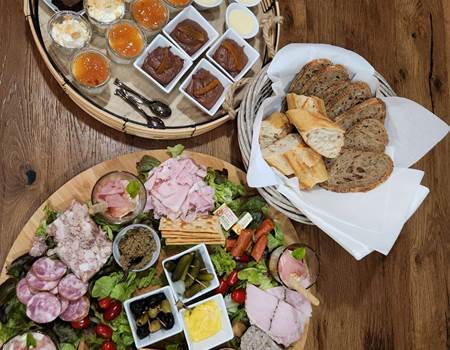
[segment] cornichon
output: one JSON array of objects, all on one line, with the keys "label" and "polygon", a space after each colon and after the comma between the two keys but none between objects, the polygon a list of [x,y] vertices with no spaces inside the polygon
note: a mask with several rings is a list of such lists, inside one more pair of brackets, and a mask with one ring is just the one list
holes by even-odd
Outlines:
[{"label": "cornichon", "polygon": [[174,271],[176,267],[176,263],[174,261],[170,260],[165,263],[165,267],[169,272],[173,272]]},{"label": "cornichon", "polygon": [[209,273],[200,273],[199,275],[198,273],[197,280],[202,281],[210,281],[214,278],[213,274]]},{"label": "cornichon", "polygon": [[175,282],[181,279],[182,280],[184,281],[186,277],[189,268],[194,256],[194,253],[190,253],[185,255],[180,258],[174,271],[172,276],[172,280]]},{"label": "cornichon", "polygon": [[196,252],[192,263],[188,271],[187,276],[185,280],[185,287],[188,288],[193,284],[199,273],[201,263],[201,259],[200,254]]},{"label": "cornichon", "polygon": [[194,284],[188,289],[184,292],[184,296],[185,298],[189,298],[193,296],[209,286],[210,282],[208,281],[203,281],[200,283],[198,282]]}]

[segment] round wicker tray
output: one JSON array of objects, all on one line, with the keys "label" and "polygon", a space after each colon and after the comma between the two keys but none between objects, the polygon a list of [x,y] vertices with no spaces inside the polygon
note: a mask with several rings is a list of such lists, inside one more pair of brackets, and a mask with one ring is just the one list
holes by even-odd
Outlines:
[{"label": "round wicker tray", "polygon": [[[49,44],[49,39],[47,31],[47,20],[52,13],[42,0],[24,0],[24,12],[26,20],[29,24],[34,41],[47,67],[64,91],[77,105],[91,116],[108,126],[126,133],[150,139],[180,139],[200,135],[218,127],[232,118],[223,110],[213,117],[209,117],[187,101],[182,99],[176,87],[169,96],[164,94],[158,89],[131,68],[129,72],[121,71],[129,68],[113,67],[124,82],[128,83],[146,96],[165,101],[170,104],[173,110],[173,116],[165,122],[167,126],[164,130],[148,128],[145,119],[128,106],[118,99],[109,98],[109,96],[91,97],[84,94],[72,83],[68,72],[67,63],[56,55]],[[257,47],[261,55],[260,60],[248,74],[250,76],[257,74],[260,68],[269,61],[268,51],[261,34],[249,43]],[[273,16],[279,16],[280,12],[278,0],[262,0],[260,6],[256,11],[259,17],[269,13]],[[205,15],[222,35],[224,26],[222,13],[226,5],[222,5],[219,14],[208,11]],[[275,27],[270,36],[270,41],[275,50],[278,48],[281,24],[276,22]],[[93,46],[103,48],[98,39],[94,37]],[[112,95],[113,87],[111,82],[111,88],[105,93]]]},{"label": "round wicker tray", "polygon": [[[251,144],[253,133],[253,124],[260,106],[265,99],[273,95],[271,85],[272,83],[268,77],[267,72],[269,65],[266,65],[255,77],[246,89],[246,93],[242,102],[238,117],[238,140],[243,160],[246,168],[248,168],[251,150]],[[310,220],[302,213],[285,197],[277,191],[275,187],[271,187],[259,188],[258,190],[262,197],[279,211],[295,221],[306,224],[312,224]],[[385,97],[390,96],[396,96],[394,91],[380,74],[376,72],[376,77],[380,83],[378,93]]]}]

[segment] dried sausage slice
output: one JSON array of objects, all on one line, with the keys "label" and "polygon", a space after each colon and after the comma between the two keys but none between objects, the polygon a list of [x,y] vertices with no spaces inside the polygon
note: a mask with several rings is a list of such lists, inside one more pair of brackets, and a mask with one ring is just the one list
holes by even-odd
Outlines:
[{"label": "dried sausage slice", "polygon": [[60,318],[64,321],[70,322],[75,321],[82,319],[88,315],[90,305],[89,298],[85,296],[83,296],[83,297],[75,301],[73,301],[69,302],[69,306],[67,308],[60,316]]},{"label": "dried sausage slice", "polygon": [[59,282],[58,280],[52,281],[46,281],[39,279],[30,269],[27,274],[25,278],[28,285],[33,291],[49,291],[56,287],[58,287],[57,286]]},{"label": "dried sausage slice", "polygon": [[66,299],[62,297],[59,297],[59,298],[61,305],[61,314],[65,312],[65,311],[68,307],[70,302]]},{"label": "dried sausage slice", "polygon": [[88,290],[88,284],[82,281],[74,274],[68,274],[59,281],[58,288],[59,295],[71,301],[74,301],[82,297]]},{"label": "dried sausage slice", "polygon": [[50,293],[46,292],[41,292],[32,296],[27,305],[26,315],[32,320],[37,323],[48,323],[53,321],[60,315],[61,311],[61,304],[58,298],[54,295]]},{"label": "dried sausage slice", "polygon": [[31,298],[35,293],[30,289],[27,283],[25,278],[23,278],[17,283],[16,288],[16,295],[19,301],[24,304],[26,305]]},{"label": "dried sausage slice", "polygon": [[36,277],[42,280],[47,281],[59,280],[66,273],[67,267],[64,263],[58,260],[54,260],[48,257],[42,257],[34,262],[32,266],[32,270]]}]

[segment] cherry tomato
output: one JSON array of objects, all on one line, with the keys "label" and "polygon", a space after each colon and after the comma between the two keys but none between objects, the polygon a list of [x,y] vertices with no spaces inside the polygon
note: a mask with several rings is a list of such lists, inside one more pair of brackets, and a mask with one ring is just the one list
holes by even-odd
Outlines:
[{"label": "cherry tomato", "polygon": [[231,293],[231,299],[235,302],[239,304],[243,304],[245,303],[246,295],[245,289],[241,288],[238,288]]},{"label": "cherry tomato", "polygon": [[236,257],[235,258],[236,261],[243,263],[248,263],[250,260],[250,256],[246,254],[244,254],[244,255]]},{"label": "cherry tomato", "polygon": [[77,329],[84,329],[88,328],[91,322],[88,316],[78,321],[72,321],[71,324],[72,328]]},{"label": "cherry tomato", "polygon": [[221,278],[219,284],[219,285],[216,289],[216,294],[223,294],[223,295],[227,292],[228,288],[228,285],[225,279],[226,278]]},{"label": "cherry tomato", "polygon": [[122,309],[122,304],[117,300],[112,300],[109,307],[104,311],[103,316],[104,320],[109,321],[110,321],[116,318],[121,313]]},{"label": "cherry tomato", "polygon": [[113,331],[108,325],[102,324],[97,324],[95,328],[95,333],[100,337],[104,338],[109,339],[112,337]]},{"label": "cherry tomato", "polygon": [[112,300],[110,297],[106,297],[99,300],[98,303],[100,309],[105,310],[110,307]]},{"label": "cherry tomato", "polygon": [[237,271],[232,271],[228,276],[226,279],[226,284],[227,282],[228,286],[233,286],[237,284],[238,280],[238,275]]},{"label": "cherry tomato", "polygon": [[101,350],[116,350],[117,348],[114,342],[109,340],[102,342]]}]

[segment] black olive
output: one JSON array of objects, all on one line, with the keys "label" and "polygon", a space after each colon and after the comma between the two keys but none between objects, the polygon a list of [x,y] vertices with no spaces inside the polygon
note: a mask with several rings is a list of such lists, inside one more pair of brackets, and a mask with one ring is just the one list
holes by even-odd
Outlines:
[{"label": "black olive", "polygon": [[137,327],[137,336],[141,339],[147,337],[150,333],[150,332],[149,328],[147,324],[144,325],[139,327]]},{"label": "black olive", "polygon": [[166,313],[160,312],[157,317],[161,324],[164,329],[171,329],[174,325],[174,321],[175,323],[174,316],[171,314],[173,313]]},{"label": "black olive", "polygon": [[160,293],[153,295],[145,299],[144,298],[147,308],[153,308],[157,306],[161,301],[165,299],[165,294],[163,293]]},{"label": "black olive", "polygon": [[136,300],[130,304],[130,309],[136,318],[140,317],[146,310],[147,309],[145,300]]}]

